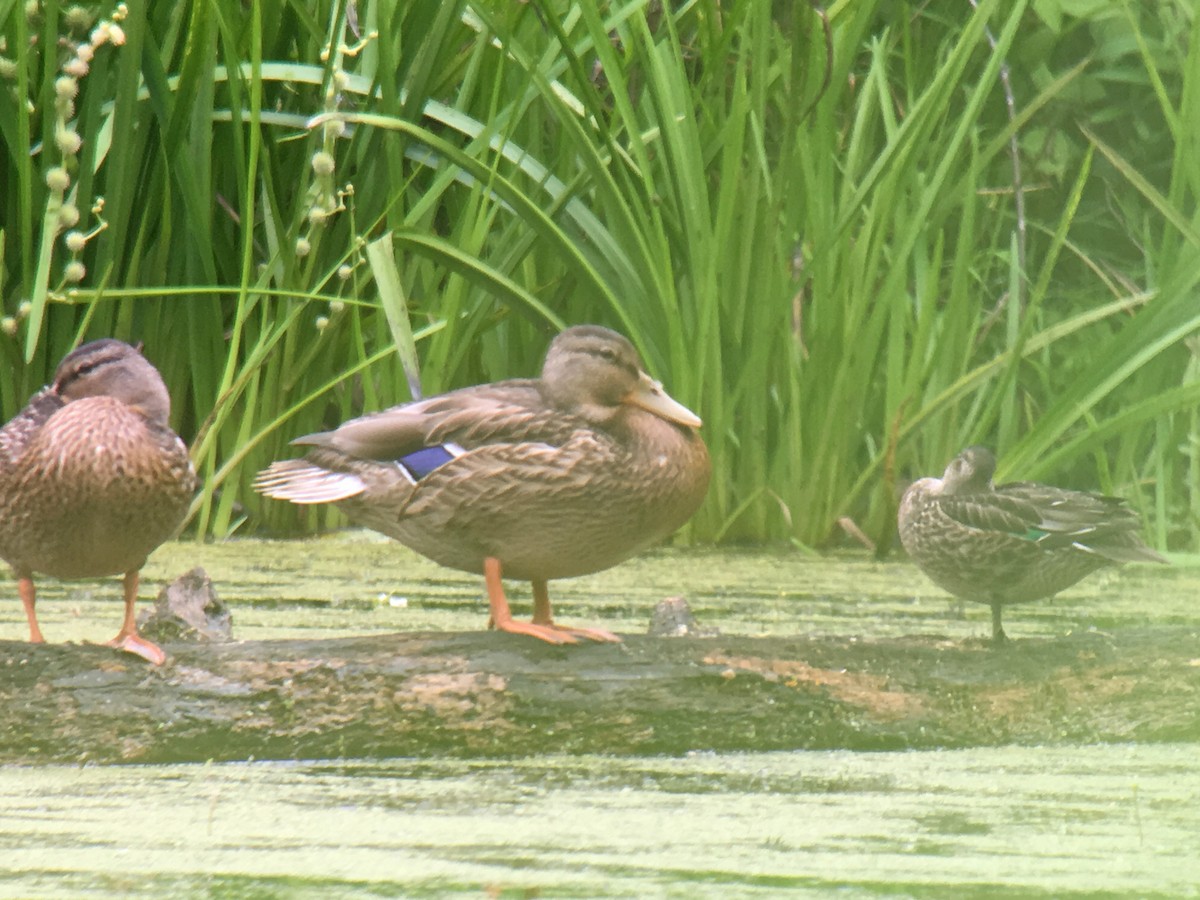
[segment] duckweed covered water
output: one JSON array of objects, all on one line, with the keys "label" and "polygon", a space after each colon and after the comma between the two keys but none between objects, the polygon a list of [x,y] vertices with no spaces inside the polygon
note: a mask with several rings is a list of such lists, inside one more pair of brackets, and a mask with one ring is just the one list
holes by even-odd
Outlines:
[{"label": "duckweed covered water", "polygon": [[[618,632],[645,633],[654,604],[669,596],[684,596],[701,623],[731,634],[890,637],[923,633],[965,639],[990,637],[990,613],[986,605],[953,600],[906,561],[876,562],[863,552],[813,558],[789,549],[656,551],[598,574],[549,584],[556,617],[567,624],[598,625]],[[481,577],[436,566],[391,540],[369,532],[353,531],[305,541],[230,541],[216,544],[172,543],[157,549],[143,571],[141,597],[145,609],[163,584],[195,566],[203,566],[234,613],[234,636],[239,639],[302,638],[429,630],[463,631],[484,629],[488,615]],[[1013,606],[1005,611],[1005,627],[1012,638],[1057,636],[1074,631],[1156,624],[1200,624],[1200,569],[1183,563],[1172,567],[1144,565],[1102,570],[1050,601]],[[91,582],[39,581],[39,615],[48,641],[103,641],[115,634],[120,621],[120,581],[115,579]],[[12,581],[0,588],[0,639],[23,640],[29,632]],[[515,615],[529,616],[531,599],[526,582],[506,583]]]},{"label": "duckweed covered water", "polygon": [[[106,767],[0,767],[0,896],[39,897],[714,897],[839,896],[1187,897],[1200,895],[1200,744],[989,748],[963,751],[890,753],[811,752],[659,758],[559,757],[499,761],[399,760]],[[986,637],[991,627],[987,607],[954,603],[905,562],[876,563],[859,554],[816,559],[787,551],[663,551],[600,574],[550,585],[560,621],[643,632],[655,602],[683,594],[702,624],[729,633],[888,636],[938,633],[962,641]],[[144,574],[144,606],[163,581],[203,564],[233,612],[236,638],[331,636],[430,629],[479,630],[487,620],[480,579],[434,566],[389,541],[356,533],[315,541],[169,545],[156,552]],[[1014,607],[1006,613],[1006,628],[1015,639],[1148,625],[1200,626],[1196,568],[1134,567],[1095,575],[1051,602]],[[119,582],[41,585],[41,621],[50,641],[102,641],[114,633],[120,618]],[[0,638],[24,639],[24,618],[11,581],[0,609]],[[512,585],[514,611],[528,615],[527,586]]]},{"label": "duckweed covered water", "polygon": [[145,767],[0,768],[0,892],[7,896],[336,897],[413,896],[729,897],[909,895],[927,897],[1004,896],[1198,896],[1200,881],[1200,785],[1194,745],[1123,746],[874,754],[812,752],[654,759],[580,757],[491,762],[408,761],[272,763]]}]

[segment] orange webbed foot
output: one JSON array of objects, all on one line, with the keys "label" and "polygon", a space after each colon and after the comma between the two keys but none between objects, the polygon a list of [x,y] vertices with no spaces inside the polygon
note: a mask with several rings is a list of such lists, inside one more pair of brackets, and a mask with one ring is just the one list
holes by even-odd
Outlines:
[{"label": "orange webbed foot", "polygon": [[138,633],[135,617],[135,609],[139,580],[138,570],[134,569],[124,575],[124,617],[121,629],[115,637],[105,645],[134,654],[157,666],[162,665],[166,659],[166,655],[161,648]]},{"label": "orange webbed foot", "polygon": [[550,628],[562,633],[568,634],[577,639],[584,639],[597,642],[622,643],[621,638],[615,634],[604,629],[580,628],[554,624],[546,580],[533,580],[532,585],[534,601],[534,610],[532,621],[534,625]]},{"label": "orange webbed foot", "polygon": [[166,654],[159,646],[135,633],[121,633],[104,645],[139,656],[155,666],[161,666],[166,660]]},{"label": "orange webbed foot", "polygon": [[534,614],[531,622],[520,622],[513,619],[503,589],[501,578],[501,565],[498,559],[489,557],[484,560],[485,582],[487,586],[491,615],[489,625],[501,631],[531,636],[556,645],[579,643],[580,639],[601,642],[620,643],[621,639],[617,635],[602,629],[575,628],[554,624],[545,580],[536,579],[532,581],[534,600]]},{"label": "orange webbed foot", "polygon": [[578,637],[565,630],[552,625],[542,625],[529,622],[520,621],[510,618],[498,620],[494,617],[488,624],[497,630],[515,634],[531,636],[555,645],[574,644],[578,643]]},{"label": "orange webbed foot", "polygon": [[557,632],[569,635],[576,639],[580,638],[597,642],[622,643],[622,639],[617,635],[604,629],[594,628],[580,628],[560,625],[551,623],[547,624],[535,623],[540,627],[547,627]]}]

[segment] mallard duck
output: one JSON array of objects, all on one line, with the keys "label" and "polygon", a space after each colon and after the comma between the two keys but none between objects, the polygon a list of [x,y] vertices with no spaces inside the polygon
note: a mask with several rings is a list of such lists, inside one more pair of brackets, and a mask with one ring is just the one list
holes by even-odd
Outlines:
[{"label": "mallard duck", "polygon": [[[267,496],[302,504],[336,503],[353,521],[384,533],[444,566],[484,575],[493,627],[559,644],[585,639],[617,641],[609,631],[560,627],[553,620],[546,582],[605,570],[674,532],[694,513],[705,496],[710,472],[709,454],[698,433],[701,419],[666,394],[647,374],[631,342],[607,328],[586,325],[565,329],[550,345],[540,378],[503,381],[466,388],[348,421],[335,430],[301,437],[292,443],[310,447],[305,458],[276,462],[258,474],[256,489]],[[501,575],[532,582],[534,609],[531,623],[514,621],[502,587]]]},{"label": "mallard duck", "polygon": [[1128,562],[1167,562],[1141,541],[1139,519],[1122,499],[1028,482],[993,485],[996,457],[984,447],[970,447],[961,452],[947,467],[941,479],[927,477],[914,482],[903,495],[899,510],[899,533],[907,553],[932,581],[955,596],[991,605],[994,644],[1006,641],[1000,614],[1005,604],[1051,597],[1100,567]]},{"label": "mallard duck", "polygon": [[123,574],[125,611],[121,630],[109,644],[159,665],[166,659],[162,649],[139,635],[134,615],[141,568],[150,552],[174,533],[184,516],[197,483],[186,448],[168,425],[169,396],[159,373],[136,348],[117,340],[103,339],[80,346],[62,359],[51,384],[32,397],[25,408],[0,430],[0,556],[12,566],[28,620],[31,643],[45,641],[36,617],[34,573],[68,580]]}]

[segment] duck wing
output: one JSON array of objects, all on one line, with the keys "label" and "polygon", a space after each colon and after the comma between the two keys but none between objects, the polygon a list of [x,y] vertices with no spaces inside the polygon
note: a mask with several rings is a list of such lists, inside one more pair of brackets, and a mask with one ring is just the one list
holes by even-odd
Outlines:
[{"label": "duck wing", "polygon": [[584,423],[576,417],[547,405],[535,380],[525,379],[475,386],[403,405],[348,421],[333,431],[309,435],[293,440],[294,444],[326,448],[357,459],[395,461],[427,449],[452,446],[456,453],[499,444],[537,443],[558,446],[568,440]]},{"label": "duck wing", "polygon": [[67,404],[65,400],[48,386],[33,396],[22,410],[0,429],[0,468],[13,463],[23,454],[26,448],[50,418]]},{"label": "duck wing", "polygon": [[1167,562],[1158,553],[1144,545],[1140,537],[1141,523],[1137,514],[1123,499],[1097,493],[1063,489],[1031,482],[1016,482],[996,487],[996,492],[1033,507],[1039,518],[1036,528],[1041,532],[1035,539],[1047,550],[1071,547],[1102,556],[1114,562]]},{"label": "duck wing", "polygon": [[472,475],[497,471],[502,476],[522,471],[532,463],[545,467],[547,454],[552,455],[588,427],[585,421],[546,404],[536,380],[520,379],[470,387],[351,420],[331,431],[306,435],[291,442],[311,448],[304,458],[275,462],[255,478],[255,489],[268,496],[304,504],[338,502],[366,492],[368,480],[378,484],[381,479],[405,494],[430,473],[463,456],[470,456]]},{"label": "duck wing", "polygon": [[1018,497],[1009,496],[993,491],[963,494],[944,494],[937,498],[938,507],[944,515],[964,526],[982,531],[997,532],[1024,538],[1037,539],[1036,530],[1040,522],[1040,516],[1036,507]]}]

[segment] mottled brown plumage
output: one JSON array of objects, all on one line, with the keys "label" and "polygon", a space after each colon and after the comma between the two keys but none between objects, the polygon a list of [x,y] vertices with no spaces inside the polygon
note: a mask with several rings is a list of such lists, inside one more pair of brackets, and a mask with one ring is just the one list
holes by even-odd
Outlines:
[{"label": "mottled brown plumage", "polygon": [[1122,499],[1028,482],[1017,482],[995,486],[992,482],[996,462],[992,453],[983,447],[969,447],[950,463],[941,479],[923,477],[908,488],[899,507],[899,529],[902,542],[911,559],[938,585],[960,598],[988,603],[992,610],[994,643],[1005,641],[1000,612],[1005,604],[1051,597],[1100,567],[1134,561],[1166,563],[1161,556],[1141,542],[1139,519]]},{"label": "mottled brown plumage", "polygon": [[169,396],[158,372],[134,347],[109,338],[80,346],[61,361],[52,384],[35,395],[23,410],[0,430],[0,556],[12,566],[29,621],[31,641],[43,641],[35,612],[34,574],[66,579],[94,578],[119,574],[124,576],[125,617],[121,631],[110,643],[160,664],[165,658],[161,650],[138,635],[134,617],[139,571],[151,551],[172,535],[181,522],[195,487],[195,477],[185,446],[168,426]]},{"label": "mottled brown plumage", "polygon": [[[672,533],[694,513],[705,495],[710,469],[708,453],[697,431],[701,421],[664,393],[645,373],[634,347],[622,336],[599,326],[578,326],[560,333],[549,349],[541,378],[504,381],[467,388],[349,421],[334,431],[303,437],[294,442],[312,447],[304,459],[277,462],[260,474],[255,486],[265,495],[298,503],[335,502],[352,520],[384,533],[445,566],[486,575],[495,627],[562,643],[580,636],[614,641],[608,632],[561,628],[553,624],[545,582],[606,569]],[[534,583],[534,624],[512,622],[500,584],[500,574]]]}]

